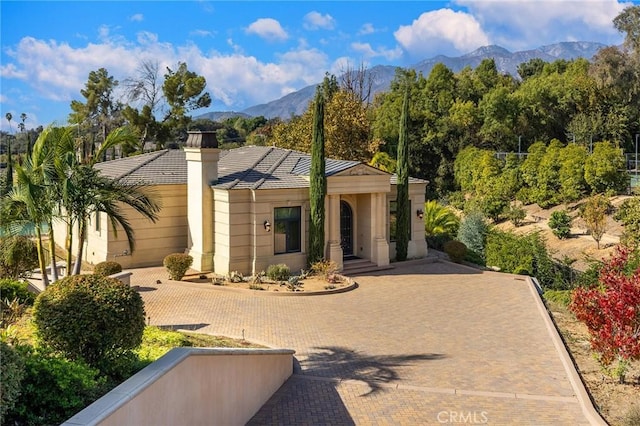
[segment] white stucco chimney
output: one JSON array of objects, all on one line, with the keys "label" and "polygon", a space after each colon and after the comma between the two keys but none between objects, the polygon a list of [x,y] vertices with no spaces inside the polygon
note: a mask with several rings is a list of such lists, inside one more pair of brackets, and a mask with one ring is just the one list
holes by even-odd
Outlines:
[{"label": "white stucco chimney", "polygon": [[215,131],[189,131],[184,150],[186,155],[187,165],[187,193],[188,227],[189,232],[188,241],[189,254],[193,257],[193,269],[203,272],[213,270],[214,230],[213,192],[211,185],[217,181],[218,171],[219,150]]}]

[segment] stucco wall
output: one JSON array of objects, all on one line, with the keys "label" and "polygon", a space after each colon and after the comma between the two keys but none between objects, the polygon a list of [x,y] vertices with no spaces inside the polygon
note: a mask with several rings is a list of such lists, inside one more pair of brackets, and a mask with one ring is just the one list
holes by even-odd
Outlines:
[{"label": "stucco wall", "polygon": [[126,268],[153,266],[162,264],[162,259],[168,254],[176,252],[183,253],[187,245],[188,228],[187,223],[187,202],[185,185],[160,185],[152,187],[162,206],[159,215],[159,220],[153,223],[129,207],[122,208],[134,229],[135,245],[135,250],[130,253],[126,235],[120,227],[116,228],[117,233],[114,232],[109,220],[105,214],[100,214],[100,226],[96,227],[94,214],[88,228],[88,237],[84,252],[84,260],[94,264],[107,260],[116,261]]},{"label": "stucco wall", "polygon": [[[286,263],[294,274],[306,266],[306,249],[308,238],[308,226],[309,206],[307,189],[279,189],[254,191],[246,189],[228,191],[214,190],[214,216],[216,223],[214,239],[215,248],[214,269],[216,273],[225,274],[231,271],[238,271],[244,274],[255,274],[268,268],[270,264]],[[280,207],[295,207],[300,205],[303,230],[301,238],[301,252],[297,253],[275,254],[274,233],[274,209]],[[266,220],[271,224],[271,230],[267,231],[263,225]]]},{"label": "stucco wall", "polygon": [[143,425],[241,425],[246,423],[293,373],[293,350],[176,348],[67,421],[63,425],[100,425],[104,426]]}]

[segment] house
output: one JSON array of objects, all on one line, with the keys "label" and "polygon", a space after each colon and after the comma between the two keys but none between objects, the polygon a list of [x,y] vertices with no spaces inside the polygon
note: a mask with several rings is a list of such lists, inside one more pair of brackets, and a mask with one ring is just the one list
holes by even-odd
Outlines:
[{"label": "house", "polygon": [[[194,258],[193,268],[199,271],[214,271],[221,274],[237,271],[251,276],[274,264],[285,263],[294,271],[307,267],[308,232],[310,219],[309,178],[311,159],[309,154],[272,147],[247,146],[230,150],[219,150],[214,132],[190,132],[184,150],[164,150],[96,164],[103,175],[134,183],[146,182],[161,199],[162,207],[159,220],[154,224],[132,211],[128,216],[135,230],[136,248],[130,253],[124,232],[114,233],[104,213],[92,218],[84,253],[88,262],[94,263],[113,259],[126,268],[160,265],[167,254],[177,252],[190,254]],[[334,261],[342,268],[344,258],[356,257],[366,259],[378,266],[386,266],[394,256],[396,177],[361,162],[326,159],[327,185],[325,231],[326,259]],[[419,258],[427,255],[422,216],[426,181],[412,178],[410,182],[411,228],[408,258]]]}]

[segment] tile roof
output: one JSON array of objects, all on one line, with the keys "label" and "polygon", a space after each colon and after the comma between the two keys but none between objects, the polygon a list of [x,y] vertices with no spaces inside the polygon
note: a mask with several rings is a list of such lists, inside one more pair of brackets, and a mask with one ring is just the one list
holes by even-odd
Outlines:
[{"label": "tile roof", "polygon": [[[218,166],[218,181],[215,187],[227,189],[266,189],[289,188],[305,188],[309,186],[308,178],[310,170],[311,157],[307,153],[272,147],[247,146],[228,150],[220,151],[220,158]],[[184,150],[163,150],[155,152],[99,163],[95,167],[105,175],[115,179],[121,179],[127,182],[154,184],[187,184],[187,165]],[[330,176],[358,165],[361,162],[353,161],[326,159],[326,175]],[[425,183],[423,180],[411,178],[410,183]],[[391,184],[395,184],[395,174],[391,178]]]}]

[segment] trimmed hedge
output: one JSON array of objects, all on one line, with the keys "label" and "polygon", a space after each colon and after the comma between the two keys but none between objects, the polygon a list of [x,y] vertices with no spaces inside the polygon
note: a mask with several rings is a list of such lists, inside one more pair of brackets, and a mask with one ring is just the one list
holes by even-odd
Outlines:
[{"label": "trimmed hedge", "polygon": [[91,274],[65,277],[48,288],[37,297],[34,307],[33,317],[38,336],[44,344],[62,353],[70,359],[82,359],[91,366],[101,368],[103,372],[109,372],[112,367],[118,364],[117,359],[126,355],[126,353],[140,345],[145,325],[145,313],[142,298],[135,290],[115,279]]},{"label": "trimmed hedge", "polygon": [[110,261],[105,261],[99,263],[95,265],[93,273],[97,275],[103,276],[107,276],[118,273],[122,272],[122,266],[118,262]]},{"label": "trimmed hedge", "polygon": [[167,270],[169,274],[169,279],[178,281],[182,280],[182,279],[193,262],[193,258],[189,255],[181,253],[174,253],[166,256],[163,261],[163,265]]}]

